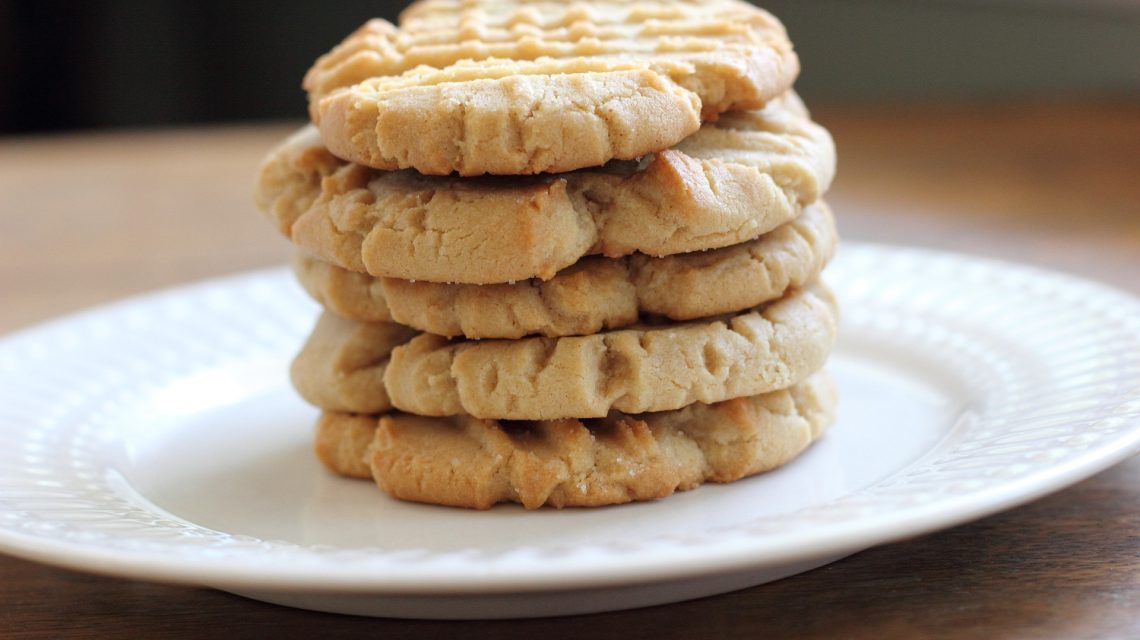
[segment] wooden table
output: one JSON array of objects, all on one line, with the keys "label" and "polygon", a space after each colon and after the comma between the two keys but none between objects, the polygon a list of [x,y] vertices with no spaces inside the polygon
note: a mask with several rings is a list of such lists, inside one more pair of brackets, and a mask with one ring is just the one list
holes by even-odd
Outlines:
[{"label": "wooden table", "polygon": [[[153,585],[76,573],[0,556],[0,637],[195,637],[223,631],[234,637],[296,636],[405,638],[461,633],[468,637],[848,637],[1140,637],[1140,458],[1133,458],[1085,482],[1021,508],[923,538],[873,549],[815,571],[733,594],[644,610],[552,620],[446,623],[364,619],[289,610],[206,589]],[[1086,275],[1140,294],[1140,108],[1136,105],[1075,104],[996,107],[817,108],[816,118],[832,128],[841,150],[840,176],[830,196],[846,238],[924,245],[1035,263]],[[174,283],[282,262],[290,248],[253,209],[250,196],[252,175],[261,155],[288,128],[264,126],[0,141],[0,333],[83,307]]]}]

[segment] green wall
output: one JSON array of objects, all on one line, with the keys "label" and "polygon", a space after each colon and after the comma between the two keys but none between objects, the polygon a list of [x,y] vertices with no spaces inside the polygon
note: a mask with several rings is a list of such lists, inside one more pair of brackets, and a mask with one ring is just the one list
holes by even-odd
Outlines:
[{"label": "green wall", "polygon": [[1140,2],[957,1],[927,2],[900,0],[775,0],[759,3],[783,19],[801,56],[804,70],[799,87],[805,95],[832,98],[878,99],[908,97],[990,97],[1071,95],[1107,93],[1140,97]]}]

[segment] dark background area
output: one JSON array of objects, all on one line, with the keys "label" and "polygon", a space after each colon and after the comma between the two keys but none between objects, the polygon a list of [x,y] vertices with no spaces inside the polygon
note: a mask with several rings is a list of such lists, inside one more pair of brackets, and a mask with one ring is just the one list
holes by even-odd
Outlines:
[{"label": "dark background area", "polygon": [[[231,2],[216,0],[98,0],[89,2],[0,0],[0,76],[4,85],[0,107],[0,134],[304,117],[304,97],[298,85],[311,62],[371,15],[393,19],[406,3],[353,0],[322,2],[296,0]],[[1136,101],[1140,93],[1140,2],[1132,0],[948,0],[920,2],[909,0],[779,0],[760,3],[784,20],[803,61],[804,72],[797,87],[811,103],[844,102],[1111,98]]]}]

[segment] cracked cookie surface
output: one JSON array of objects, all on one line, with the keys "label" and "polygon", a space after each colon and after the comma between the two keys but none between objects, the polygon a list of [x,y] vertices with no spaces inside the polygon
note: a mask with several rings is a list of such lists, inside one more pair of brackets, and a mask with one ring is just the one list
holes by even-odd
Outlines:
[{"label": "cracked cookie surface", "polygon": [[776,302],[723,318],[623,329],[584,336],[553,338],[532,337],[515,340],[454,341],[426,333],[393,350],[383,381],[394,408],[424,416],[470,415],[481,418],[531,420],[604,417],[611,410],[633,413],[676,409],[698,401],[708,403],[785,388],[821,368],[836,337],[838,319],[834,299],[826,288],[818,284],[808,289],[792,291]]},{"label": "cracked cookie surface", "polygon": [[601,165],[612,159],[631,159],[669,147],[721,112],[757,107],[788,89],[799,72],[799,64],[782,24],[771,15],[740,0],[563,3],[473,0],[453,1],[430,0],[413,4],[401,14],[398,27],[380,19],[369,21],[314,64],[303,81],[310,100],[310,114],[328,145],[338,156],[381,169],[413,168],[428,175],[533,174]]},{"label": "cracked cookie surface", "polygon": [[408,171],[386,172],[339,160],[325,149],[312,129],[299,132],[273,151],[262,165],[255,195],[259,207],[303,250],[330,264],[379,277],[446,283],[490,284],[538,278],[548,279],[589,253],[617,257],[638,253],[656,257],[719,248],[752,240],[798,217],[803,207],[819,199],[832,181],[835,163],[834,145],[826,130],[813,123],[796,95],[788,94],[756,111],[726,114],[674,147],[634,163],[615,163],[601,169],[526,178],[483,178],[427,177]]},{"label": "cracked cookie surface", "polygon": [[311,404],[326,410],[372,413],[391,410],[392,406],[383,385],[383,377],[392,349],[407,342],[418,333],[414,329],[393,323],[359,323],[346,320],[329,313],[323,313],[301,351],[295,358],[290,369],[291,382],[301,397]]},{"label": "cracked cookie surface", "polygon": [[617,259],[586,257],[547,281],[533,279],[511,284],[473,285],[414,282],[391,278],[377,278],[336,267],[299,253],[294,264],[298,280],[314,298],[336,314],[362,322],[396,322],[441,336],[475,338],[519,338],[528,335],[561,336],[584,335],[632,325],[643,315],[660,316],[674,320],[687,320],[739,311],[779,298],[788,288],[801,287],[815,280],[834,252],[838,237],[831,212],[822,201],[806,207],[800,217],[750,242],[714,250],[656,258],[640,255]]},{"label": "cracked cookie surface", "polygon": [[637,415],[614,413],[599,419],[508,423],[464,417],[429,418],[398,413],[377,416],[325,413],[319,422],[314,450],[328,469],[341,475],[373,479],[388,495],[405,500],[486,510],[499,502],[517,502],[529,509],[541,507],[588,507],[656,499],[709,482],[728,482],[776,468],[792,460],[824,432],[833,420],[836,400],[834,384],[826,372],[818,372],[788,389],[710,404],[693,404],[677,410]]}]

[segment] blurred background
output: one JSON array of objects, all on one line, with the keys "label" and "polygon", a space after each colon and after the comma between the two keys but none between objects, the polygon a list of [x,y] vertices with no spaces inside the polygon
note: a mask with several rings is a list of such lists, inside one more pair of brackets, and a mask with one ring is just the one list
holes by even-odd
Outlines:
[{"label": "blurred background", "polygon": [[[304,98],[298,84],[311,62],[371,15],[393,19],[405,2],[350,0],[331,2],[292,0],[230,2],[219,0],[0,0],[0,72],[5,94],[0,102],[0,133],[13,134],[65,130],[299,118],[304,115]],[[760,3],[785,21],[805,68],[797,87],[810,104],[916,101],[1063,100],[1087,99],[1134,100],[1140,97],[1140,0],[771,0]]]}]

